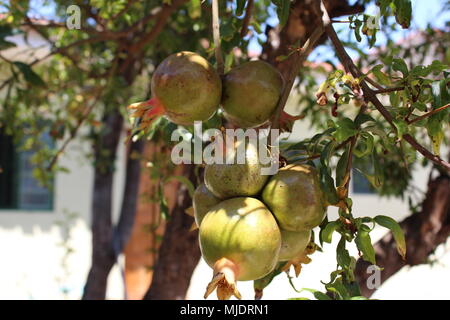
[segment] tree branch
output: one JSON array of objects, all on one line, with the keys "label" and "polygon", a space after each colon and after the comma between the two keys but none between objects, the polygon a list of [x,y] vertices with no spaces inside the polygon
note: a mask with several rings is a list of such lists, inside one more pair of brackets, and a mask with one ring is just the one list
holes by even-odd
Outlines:
[{"label": "tree branch", "polygon": [[[321,7],[324,14],[323,17],[323,23],[327,34],[336,49],[336,54],[343,65],[346,71],[351,73],[356,78],[362,77],[362,73],[356,66],[340,41],[335,30],[330,22],[329,16],[324,5],[323,0],[321,0]],[[366,101],[370,101],[386,120],[395,130],[396,128],[393,122],[393,117],[379,100],[376,95],[375,91],[371,90],[363,78],[361,82],[361,87]],[[402,138],[406,141],[415,149],[424,156],[436,164],[444,168],[448,171],[450,171],[450,164],[428,150],[420,144],[409,134],[405,134]]]},{"label": "tree branch", "polygon": [[[153,18],[157,18],[156,19],[155,23],[150,31],[145,34],[135,43],[128,48],[128,54],[127,58],[121,66],[119,70],[121,73],[125,71],[135,58],[135,53],[140,53],[145,46],[146,45],[157,37],[163,29],[168,20],[170,16],[180,5],[184,4],[188,0],[172,0],[171,5],[163,4],[161,10],[154,16],[148,16],[144,18],[145,20]],[[137,22],[140,24],[141,22]]]},{"label": "tree branch", "polygon": [[240,34],[242,38],[245,37],[248,31],[249,24],[252,16],[252,12],[254,4],[254,0],[248,0],[244,18],[243,21],[242,28]]},{"label": "tree branch", "polygon": [[212,0],[212,25],[214,45],[215,55],[216,60],[217,64],[217,68],[219,75],[223,75],[224,73],[224,61],[221,48],[220,28],[219,15],[219,9],[218,0]]},{"label": "tree branch", "polygon": [[377,94],[383,94],[393,92],[401,91],[405,89],[404,87],[393,87],[391,88],[379,88],[378,90],[374,90],[374,93]]},{"label": "tree branch", "polygon": [[408,121],[408,124],[412,124],[419,121],[424,119],[430,116],[446,109],[450,107],[450,104],[448,104],[441,107],[428,112],[414,119]]},{"label": "tree branch", "polygon": [[297,49],[293,54],[289,57],[291,66],[290,71],[284,85],[283,91],[277,106],[272,122],[272,128],[279,128],[280,117],[283,110],[287,102],[289,95],[291,91],[296,77],[301,67],[307,58],[314,48],[317,42],[323,34],[323,28],[319,26],[305,43],[302,48]]},{"label": "tree branch", "polygon": [[84,122],[98,102],[101,96],[104,89],[105,88],[100,88],[93,101],[88,107],[85,111],[81,118],[78,121],[76,125],[71,131],[69,136],[63,143],[55,155],[51,160],[48,166],[47,167],[47,171],[51,171],[55,165],[59,158],[64,152],[69,143],[75,138],[80,128]]}]

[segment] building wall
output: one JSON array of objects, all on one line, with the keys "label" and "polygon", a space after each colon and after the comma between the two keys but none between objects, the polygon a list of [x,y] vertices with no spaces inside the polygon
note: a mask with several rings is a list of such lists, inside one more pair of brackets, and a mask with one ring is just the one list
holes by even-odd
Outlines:
[{"label": "building wall", "polygon": [[[69,169],[69,173],[56,174],[54,201],[54,210],[45,212],[9,210],[0,210],[0,299],[56,299],[65,298],[78,299],[81,295],[90,265],[91,247],[90,216],[90,209],[92,197],[93,171],[91,164],[81,155],[88,152],[88,146],[82,144],[78,141],[73,141],[68,147],[67,152],[60,158],[60,165]],[[117,219],[123,184],[124,168],[124,145],[120,143],[119,156],[116,165],[118,169],[115,177],[114,194],[114,215]],[[108,297],[114,299],[123,297],[123,287],[120,273],[117,266],[111,274]],[[64,232],[68,227],[69,233]],[[67,255],[68,249],[72,251]]]}]

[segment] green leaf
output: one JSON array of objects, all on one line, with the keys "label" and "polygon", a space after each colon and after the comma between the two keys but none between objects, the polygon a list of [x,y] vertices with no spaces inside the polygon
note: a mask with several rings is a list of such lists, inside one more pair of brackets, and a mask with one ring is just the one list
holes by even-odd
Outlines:
[{"label": "green leaf", "polygon": [[347,118],[342,118],[336,122],[336,130],[333,134],[338,143],[343,142],[349,138],[357,134],[358,130],[355,124],[351,119]]},{"label": "green leaf", "polygon": [[387,216],[381,215],[374,217],[374,221],[378,224],[390,230],[391,230],[392,233],[397,245],[397,249],[402,258],[405,259],[406,255],[406,244],[405,237],[403,231],[398,223],[393,219]]},{"label": "green leaf", "polygon": [[328,292],[334,293],[337,294],[338,299],[343,300],[349,299],[350,297],[349,293],[347,289],[344,285],[342,281],[342,277],[338,277],[332,284],[328,284],[325,286]]},{"label": "green leaf", "polygon": [[390,85],[390,80],[388,76],[383,72],[381,70],[384,66],[383,64],[379,64],[372,68],[371,72],[372,72],[378,81],[379,82],[384,85]]},{"label": "green leaf", "polygon": [[330,222],[322,229],[320,233],[320,237],[322,242],[331,243],[333,234],[337,229],[340,225],[339,221],[333,221],[331,222]]},{"label": "green leaf", "polygon": [[337,164],[336,171],[336,185],[341,187],[344,183],[345,178],[347,174],[347,167],[349,159],[349,153],[348,148],[349,150],[349,145],[348,145],[338,162]]},{"label": "green leaf", "polygon": [[394,61],[393,62],[392,66],[393,70],[398,71],[402,73],[404,77],[407,77],[409,73],[408,68],[405,61],[402,59],[396,58],[392,60]]},{"label": "green leaf", "polygon": [[361,158],[367,155],[372,153],[374,146],[374,138],[370,133],[364,132],[363,132],[358,140],[358,143],[354,149],[353,152],[357,157]]},{"label": "green leaf", "polygon": [[256,280],[254,282],[254,289],[258,290],[262,290],[268,286],[276,276],[280,274],[285,266],[287,262],[283,261],[278,263],[274,270],[264,277]]},{"label": "green leaf", "polygon": [[336,145],[336,141],[329,141],[321,153],[320,160],[321,163],[324,167],[328,167],[329,163],[329,161],[335,149]]},{"label": "green leaf", "polygon": [[321,166],[320,171],[320,180],[321,188],[325,194],[326,200],[329,204],[334,204],[338,203],[339,199],[336,190],[333,178],[331,176],[328,172],[327,168],[323,166]]},{"label": "green leaf", "polygon": [[393,124],[394,124],[397,130],[397,134],[399,138],[403,137],[403,135],[408,133],[408,125],[405,120],[399,119],[395,119],[394,121],[393,119]]},{"label": "green leaf", "polygon": [[370,233],[362,228],[358,230],[358,232],[355,241],[356,244],[358,249],[362,254],[363,259],[375,265],[376,264],[375,253],[371,240],[371,239],[369,234]]},{"label": "green leaf", "polygon": [[342,236],[340,240],[336,249],[336,257],[338,265],[345,269],[348,269],[351,263],[351,258],[347,249],[346,248],[346,240],[344,236]]},{"label": "green leaf", "polygon": [[34,72],[30,66],[24,63],[17,61],[13,62],[13,63],[19,70],[22,74],[25,80],[31,84],[33,85],[40,86],[45,86],[45,83],[39,75]]},{"label": "green leaf", "polygon": [[243,14],[246,2],[246,0],[237,0],[236,9],[236,16],[241,16]]},{"label": "green leaf", "polygon": [[436,118],[432,118],[430,117],[426,126],[427,130],[427,132],[430,138],[432,143],[433,153],[437,155],[440,155],[440,148],[445,136],[444,137],[444,132],[442,129],[442,123],[437,120]]},{"label": "green leaf", "polygon": [[360,113],[362,114],[358,114],[354,121],[356,127],[360,127],[363,124],[367,122],[376,122],[374,118],[364,113]]},{"label": "green leaf", "polygon": [[301,292],[302,291],[307,291],[312,293],[317,300],[332,300],[331,298],[324,293],[314,289],[306,288],[302,288]]},{"label": "green leaf", "polygon": [[356,20],[354,21],[355,25],[354,30],[355,37],[358,42],[361,42],[362,39],[360,31],[361,31],[362,23],[363,25],[362,21],[358,20]]},{"label": "green leaf", "polygon": [[398,23],[405,29],[409,28],[412,16],[412,5],[410,0],[394,0],[393,5],[394,3],[394,12],[397,23]]}]

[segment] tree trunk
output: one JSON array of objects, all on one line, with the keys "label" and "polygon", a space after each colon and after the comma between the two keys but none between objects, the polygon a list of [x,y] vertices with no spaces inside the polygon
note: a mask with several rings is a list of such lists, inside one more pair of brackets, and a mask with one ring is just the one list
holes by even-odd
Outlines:
[{"label": "tree trunk", "polygon": [[128,151],[127,157],[126,176],[122,204],[119,221],[114,231],[112,245],[116,257],[120,255],[129,239],[131,235],[135,219],[137,207],[137,199],[139,188],[139,184],[141,172],[141,162],[140,155],[142,154],[145,140],[140,138],[137,142],[131,142]]},{"label": "tree trunk", "polygon": [[[198,231],[189,231],[194,221],[192,217],[186,214],[186,209],[192,206],[192,200],[185,185],[181,185],[175,206],[166,224],[166,228],[156,264],[154,270],[153,279],[150,287],[144,298],[148,300],[165,300],[184,299],[189,286],[191,275],[199,260],[200,256],[200,252],[198,244]],[[195,165],[184,165],[184,175],[188,177],[191,182],[195,183]]]},{"label": "tree trunk", "polygon": [[117,112],[112,112],[104,117],[105,128],[105,132],[101,134],[95,146],[95,165],[94,186],[92,202],[92,261],[91,268],[89,272],[82,299],[95,300],[104,299],[106,294],[107,278],[115,260],[112,244],[113,233],[111,216],[112,204],[112,192],[114,169],[114,164],[116,155],[116,151],[123,123],[121,115]]},{"label": "tree trunk", "polygon": [[[124,250],[125,260],[125,272],[126,298],[130,300],[141,300],[145,295],[151,283],[153,273],[153,269],[161,241],[165,228],[165,220],[161,215],[159,203],[153,200],[159,188],[160,180],[152,178],[151,173],[143,172],[140,177],[139,194],[139,201],[137,207],[135,221],[132,234]],[[158,162],[162,154],[168,153],[163,144],[151,141],[146,144],[144,153],[143,154],[145,161]],[[170,211],[174,209],[179,183],[176,179],[164,183],[164,194]],[[177,175],[182,174],[182,167],[178,167],[170,175]],[[160,176],[165,177],[169,175],[169,172],[160,172]]]},{"label": "tree trunk", "polygon": [[[429,182],[427,194],[423,203],[421,212],[414,214],[403,220],[400,224],[405,234],[407,248],[406,261],[402,260],[396,249],[396,244],[390,232],[374,245],[376,253],[376,260],[378,265],[384,269],[381,272],[381,284],[406,265],[413,266],[426,263],[430,254],[432,254],[439,245],[445,243],[450,235],[450,177],[444,174]],[[369,289],[367,285],[372,272],[367,272],[369,263],[359,258],[356,267],[355,274],[360,286],[361,292],[364,296],[369,297],[374,293],[376,289]]]}]

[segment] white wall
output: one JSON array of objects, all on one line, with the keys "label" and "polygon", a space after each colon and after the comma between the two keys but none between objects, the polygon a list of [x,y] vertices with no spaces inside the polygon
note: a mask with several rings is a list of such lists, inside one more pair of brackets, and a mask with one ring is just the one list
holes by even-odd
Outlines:
[{"label": "white wall", "polygon": [[[93,171],[91,164],[81,155],[88,152],[88,145],[83,145],[78,141],[74,141],[70,143],[65,154],[60,160],[60,164],[69,169],[70,173],[57,174],[55,183],[54,210],[46,212],[7,210],[0,210],[0,299],[60,299],[66,297],[61,290],[68,290],[67,298],[78,299],[81,295],[90,265],[91,253],[90,210],[92,197]],[[120,144],[119,157],[116,165],[119,169],[116,174],[114,189],[114,215],[117,219],[121,196],[121,189],[123,185],[124,145]],[[120,273],[117,267],[111,273],[108,297],[114,299],[119,299],[123,297],[123,288]],[[64,241],[63,226],[56,225],[57,221],[65,221],[65,225],[70,226],[70,235],[68,241]],[[64,255],[68,247],[74,251],[68,255],[67,268],[62,267]],[[68,220],[65,212],[75,213],[76,219]]]}]

